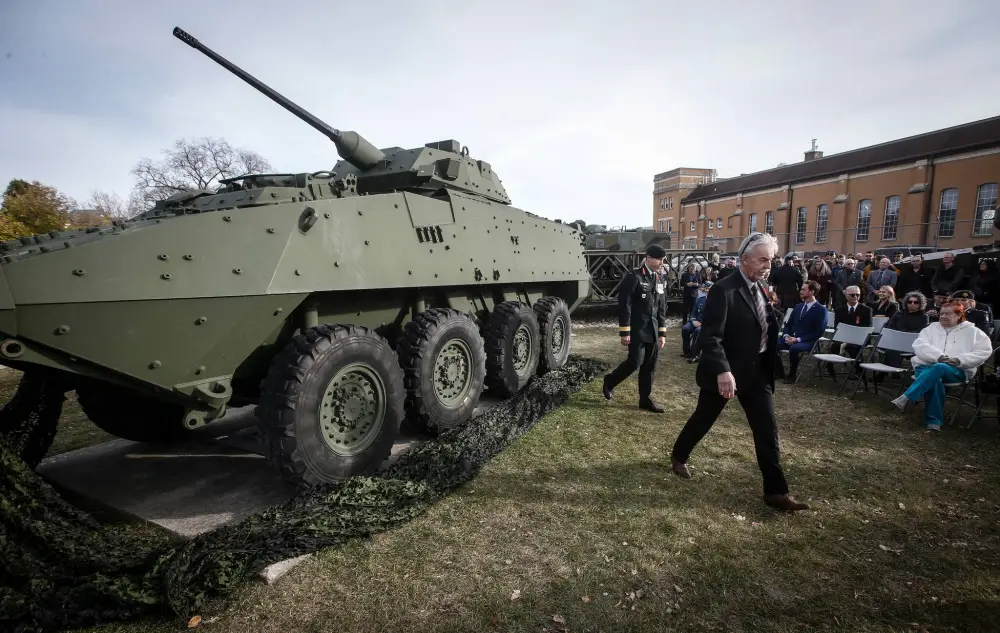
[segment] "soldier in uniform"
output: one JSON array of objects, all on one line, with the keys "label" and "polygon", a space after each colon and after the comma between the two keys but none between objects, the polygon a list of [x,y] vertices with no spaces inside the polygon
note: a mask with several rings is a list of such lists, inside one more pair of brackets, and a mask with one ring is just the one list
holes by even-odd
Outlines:
[{"label": "soldier in uniform", "polygon": [[606,399],[611,400],[613,389],[638,369],[639,397],[639,408],[661,414],[664,410],[651,400],[652,382],[659,350],[664,346],[666,330],[666,300],[664,279],[658,272],[666,255],[665,249],[655,243],[646,248],[646,257],[642,266],[630,273],[622,282],[619,293],[619,316],[621,345],[628,347],[628,356],[614,371],[603,378],[603,393]]},{"label": "soldier in uniform", "polygon": [[974,298],[974,293],[969,290],[959,290],[950,295],[950,300],[956,301],[961,304],[966,311],[966,320],[972,323],[981,330],[988,335],[992,332],[992,322],[989,315],[986,311],[973,306]]}]

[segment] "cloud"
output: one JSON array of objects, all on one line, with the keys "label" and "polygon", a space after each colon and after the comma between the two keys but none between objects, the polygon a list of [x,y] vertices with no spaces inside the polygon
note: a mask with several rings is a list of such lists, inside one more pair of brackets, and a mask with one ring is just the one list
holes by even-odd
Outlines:
[{"label": "cloud", "polygon": [[726,177],[800,160],[814,137],[827,154],[994,115],[1000,102],[1000,48],[990,30],[1000,16],[1000,4],[979,2],[768,2],[716,2],[709,6],[664,1],[602,2],[387,2],[323,7],[289,0],[277,16],[260,0],[228,4],[180,1],[157,7],[126,1],[91,4],[49,0],[8,8],[0,35],[11,57],[0,59],[0,138],[17,150],[0,152],[0,181],[15,177],[42,180],[82,199],[94,188],[128,190],[133,182],[128,171],[142,156],[154,157],[176,139],[212,135],[263,153],[279,171],[309,171],[331,167],[338,157],[327,139],[170,34],[176,24],[333,126],[358,131],[378,146],[413,147],[452,137],[469,146],[473,156],[491,162],[517,206],[548,217],[629,226],[652,224],[652,175],[678,166],[713,167]]}]

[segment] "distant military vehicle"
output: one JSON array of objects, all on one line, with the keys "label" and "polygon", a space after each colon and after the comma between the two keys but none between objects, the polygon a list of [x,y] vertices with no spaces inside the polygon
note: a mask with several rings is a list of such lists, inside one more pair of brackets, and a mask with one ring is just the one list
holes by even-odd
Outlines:
[{"label": "distant military vehicle", "polygon": [[[613,227],[609,229],[603,225],[587,225],[584,230],[586,251],[603,251],[628,253],[643,252],[651,244],[658,244],[669,250],[671,245],[669,233],[640,228],[628,229],[624,227]],[[624,275],[623,269],[628,267],[627,257],[614,255],[604,258],[599,266],[594,266],[590,272],[593,280],[617,280]]]},{"label": "distant military vehicle", "polygon": [[138,441],[175,440],[222,416],[228,407],[254,404],[267,458],[282,475],[293,481],[330,482],[374,470],[388,455],[404,418],[433,433],[468,421],[484,390],[505,397],[517,393],[534,375],[564,366],[570,350],[571,314],[588,295],[590,282],[578,230],[513,207],[493,167],[453,140],[429,143],[420,148],[377,148],[355,132],[335,130],[177,28],[172,34],[212,59],[332,140],[342,159],[329,170],[290,174],[251,174],[222,181],[221,189],[178,194],[128,222],[82,231],[57,231],[0,244],[0,363],[24,371],[22,382],[50,381],[76,391],[81,408],[97,426],[117,436]]}]

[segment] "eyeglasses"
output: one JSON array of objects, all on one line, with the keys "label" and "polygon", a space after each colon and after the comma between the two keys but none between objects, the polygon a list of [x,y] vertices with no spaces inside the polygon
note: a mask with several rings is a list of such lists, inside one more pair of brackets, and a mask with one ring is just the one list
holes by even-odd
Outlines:
[{"label": "eyeglasses", "polygon": [[861,295],[858,293],[848,293],[844,296],[851,297],[858,297]]}]

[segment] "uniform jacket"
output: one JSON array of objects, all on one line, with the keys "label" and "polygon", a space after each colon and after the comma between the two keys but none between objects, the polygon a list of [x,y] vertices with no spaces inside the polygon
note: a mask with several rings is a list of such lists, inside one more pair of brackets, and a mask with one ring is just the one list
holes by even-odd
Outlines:
[{"label": "uniform jacket", "polygon": [[[748,388],[762,378],[773,390],[775,370],[779,361],[777,350],[777,337],[781,320],[766,298],[766,292],[760,283],[756,284],[765,298],[765,323],[760,323],[751,293],[742,274],[731,274],[713,285],[709,291],[705,306],[703,323],[699,339],[702,355],[696,371],[696,380],[699,387],[713,391],[717,390],[717,378],[721,373],[732,372],[738,390]],[[766,348],[763,356],[759,351],[762,328],[767,330]]]},{"label": "uniform jacket", "polygon": [[827,308],[816,300],[810,308],[803,313],[806,304],[802,303],[795,306],[791,315],[785,327],[785,334],[801,339],[802,343],[812,343],[822,337],[826,329],[827,315]]},{"label": "uniform jacket", "polygon": [[664,279],[659,273],[650,271],[645,264],[628,274],[622,282],[619,292],[619,324],[620,336],[631,336],[633,340],[649,343],[655,343],[658,337],[666,335],[666,300]]},{"label": "uniform jacket", "polygon": [[695,300],[688,323],[695,321],[703,322],[704,313],[704,309],[707,299],[707,293],[705,294],[700,294]]}]

